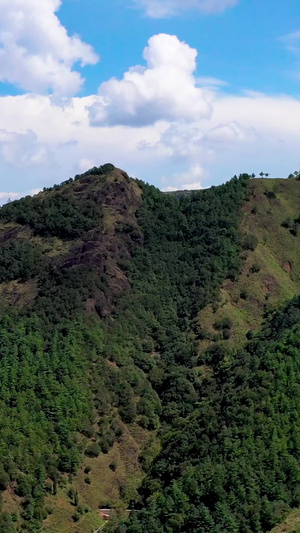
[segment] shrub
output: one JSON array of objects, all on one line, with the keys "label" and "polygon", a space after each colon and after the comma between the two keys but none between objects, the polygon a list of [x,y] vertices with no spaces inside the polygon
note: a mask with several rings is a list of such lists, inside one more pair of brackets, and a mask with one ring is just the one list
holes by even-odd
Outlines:
[{"label": "shrub", "polygon": [[101,451],[99,445],[96,443],[91,443],[86,449],[85,451],[85,455],[93,458],[98,457]]},{"label": "shrub", "polygon": [[255,235],[251,234],[247,234],[244,238],[242,244],[243,249],[248,250],[254,251],[256,248],[258,244],[258,239]]},{"label": "shrub", "polygon": [[86,423],[83,429],[82,430],[83,436],[84,434],[87,438],[91,438],[94,437],[95,433],[94,427],[90,423]]},{"label": "shrub", "polygon": [[293,223],[294,223],[292,219],[291,218],[287,218],[289,219],[284,220],[281,225],[283,227],[289,229],[293,227]]},{"label": "shrub", "polygon": [[10,477],[9,476],[5,471],[1,471],[0,474],[0,490],[3,491],[6,489],[10,481]]},{"label": "shrub", "polygon": [[111,425],[111,429],[114,431],[116,438],[119,438],[123,433],[123,427],[120,421],[113,421]]},{"label": "shrub", "polygon": [[220,330],[229,329],[232,327],[233,323],[229,316],[223,318],[218,320],[214,323],[214,327],[216,330]]},{"label": "shrub", "polygon": [[261,266],[257,263],[254,263],[250,269],[250,272],[253,273],[257,273],[261,270]]},{"label": "shrub", "polygon": [[78,522],[80,519],[80,514],[76,512],[72,517],[72,518],[74,522]]},{"label": "shrub", "polygon": [[132,401],[128,401],[127,405],[121,406],[119,410],[120,415],[122,419],[125,423],[131,423],[134,421],[136,414],[136,407],[133,401],[131,400]]},{"label": "shrub", "polygon": [[204,340],[208,338],[208,334],[207,330],[203,329],[200,329],[198,333],[198,339],[200,340]]},{"label": "shrub", "polygon": [[51,483],[47,482],[44,483],[44,488],[45,492],[50,493],[52,493],[53,488]]},{"label": "shrub", "polygon": [[298,234],[299,229],[299,225],[295,222],[293,225],[294,226],[290,229],[290,233],[294,236],[297,236]]},{"label": "shrub", "polygon": [[101,450],[104,454],[108,453],[111,447],[109,443],[106,438],[103,438],[101,441]]},{"label": "shrub", "polygon": [[245,289],[243,289],[240,294],[240,298],[244,300],[247,300],[249,296],[249,294],[247,290]]}]

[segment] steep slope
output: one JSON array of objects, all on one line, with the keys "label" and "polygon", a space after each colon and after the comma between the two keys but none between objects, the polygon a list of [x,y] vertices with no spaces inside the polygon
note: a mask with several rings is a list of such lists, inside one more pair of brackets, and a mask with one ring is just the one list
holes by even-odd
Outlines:
[{"label": "steep slope", "polygon": [[154,188],[128,178],[126,174],[110,165],[104,165],[33,197],[8,204],[1,209],[0,291],[2,300],[0,349],[1,361],[0,422],[2,429],[0,436],[1,458],[0,481],[3,497],[0,531],[13,532],[21,527],[27,531],[42,530],[47,532],[86,531],[101,524],[97,506],[112,506],[121,509],[138,499],[136,489],[159,450],[157,431],[175,417],[184,416],[192,411],[197,398],[194,366],[198,363],[192,323],[200,308],[214,299],[224,279],[238,271],[240,248],[238,230],[239,211],[245,200],[249,178],[245,175],[218,188],[179,198],[166,196]]},{"label": "steep slope", "polygon": [[[6,430],[2,432],[2,490],[7,487],[3,495],[3,531],[14,530],[10,515],[19,523],[20,513],[25,520],[26,530],[38,529],[46,517],[45,502],[52,511],[45,523],[45,531],[77,531],[75,520],[81,519],[81,532],[94,530],[102,524],[97,509],[100,504],[121,505],[120,486],[126,501],[131,498],[143,474],[137,458],[148,440],[149,431],[133,427],[129,429],[117,413],[122,401],[124,412],[136,394],[132,391],[138,386],[140,395],[146,378],[134,371],[136,383],[132,389],[127,377],[120,374],[117,366],[106,360],[104,353],[105,326],[98,319],[111,313],[119,296],[130,288],[130,283],[118,264],[130,257],[130,242],[140,243],[142,236],[134,216],[141,203],[141,190],[124,172],[107,165],[40,194],[6,205],[1,211],[0,290],[5,314],[1,313],[1,421]],[[71,489],[80,491],[80,509],[91,508],[90,512],[80,518],[68,493]],[[65,474],[74,475],[83,460],[82,473],[73,483]],[[97,479],[102,468],[105,473],[99,486]],[[118,388],[123,389],[123,401],[119,400]],[[151,398],[151,387],[145,383],[146,390]],[[93,468],[89,475],[83,473],[85,468]],[[40,479],[37,483],[37,468],[41,468]],[[97,490],[97,501],[90,496]],[[127,372],[131,371],[128,357]],[[153,403],[158,402],[153,392]],[[86,456],[80,457],[86,448]]]},{"label": "steep slope", "polygon": [[300,301],[299,296],[280,311],[266,324],[261,333],[244,349],[235,354],[235,359],[230,363],[220,349],[210,361],[214,372],[213,378],[204,380],[200,386],[199,399],[192,413],[184,418],[173,420],[163,442],[163,451],[153,464],[142,491],[144,504],[139,513],[133,514],[128,525],[117,530],[133,533],[178,531],[186,533],[260,533],[268,531],[286,515],[291,507],[299,507],[300,499],[299,487],[300,473],[299,407],[300,333]]},{"label": "steep slope", "polygon": [[[1,499],[0,532],[41,531],[48,533],[90,533],[104,523],[99,508],[113,508],[109,528],[124,533],[266,533],[286,517],[290,510],[300,505],[299,486],[300,475],[299,404],[300,303],[297,297],[276,313],[272,311],[300,292],[300,275],[298,233],[300,202],[300,182],[296,180],[252,180],[245,174],[221,186],[189,194],[167,195],[107,164],[31,197],[7,204],[0,211],[0,382],[0,479]],[[134,506],[136,511],[129,516],[125,509]]]},{"label": "steep slope", "polygon": [[226,340],[221,340],[221,344],[230,348],[241,346],[246,342],[246,334],[250,338],[251,334],[257,332],[261,326],[265,314],[279,307],[294,296],[300,293],[300,241],[298,235],[298,222],[300,211],[300,181],[295,179],[255,179],[250,181],[249,192],[249,199],[243,208],[243,215],[240,222],[240,231],[244,239],[243,266],[239,275],[234,281],[227,280],[224,284],[219,296],[219,301],[202,310],[199,316],[200,349],[203,350],[223,337],[222,322],[229,318],[230,332],[226,331]]},{"label": "steep slope", "polygon": [[299,533],[300,529],[300,510],[297,510],[289,514],[285,521],[280,525],[272,529],[271,533]]},{"label": "steep slope", "polygon": [[[75,473],[81,461],[78,454],[100,437],[99,446],[89,452],[82,469],[93,466],[91,474],[73,482],[71,489],[80,490],[80,508],[91,508],[95,511],[82,518],[81,531],[90,531],[101,524],[97,509],[101,502],[107,506],[107,494],[111,503],[121,504],[118,485],[122,486],[125,497],[139,482],[142,472],[137,457],[148,439],[146,430],[128,430],[115,411],[118,403],[112,396],[112,389],[122,388],[134,397],[133,390],[125,376],[118,375],[118,368],[105,363],[103,338],[104,332],[97,318],[111,313],[119,296],[129,289],[130,283],[118,264],[128,258],[130,242],[140,242],[142,237],[134,215],[141,204],[139,187],[123,172],[108,165],[92,172],[45,191],[37,196],[6,205],[1,211],[0,289],[6,315],[1,317],[2,335],[1,350],[2,366],[1,377],[9,385],[10,404],[13,396],[17,407],[17,430],[2,387],[1,418],[6,420],[6,434],[2,433],[2,464],[4,468],[2,490],[12,480],[3,496],[3,512],[20,512],[26,518],[27,528],[38,527],[45,515],[43,501],[49,492],[57,493],[49,504],[52,511],[44,527],[50,531],[76,531],[77,527],[72,518],[74,511],[68,492],[71,483],[59,472]],[[31,485],[34,481],[38,465],[47,470],[49,480],[46,491],[40,486],[40,495],[33,495]],[[97,485],[97,470],[105,470],[105,479]],[[11,371],[21,380],[19,386],[13,385]],[[29,404],[36,404],[36,416],[32,416]],[[54,432],[60,441],[54,442],[47,436]],[[97,503],[89,496],[97,488]],[[47,466],[43,457],[46,453],[50,460],[51,465]],[[74,431],[81,431],[77,446]],[[89,368],[95,366],[93,377],[89,377]],[[101,413],[100,404],[93,408],[97,401],[104,403]],[[135,376],[141,389],[141,376]],[[101,367],[102,384],[97,376]],[[128,446],[131,450],[131,460],[128,460]],[[21,480],[28,485],[20,489]],[[13,467],[9,467],[8,460],[13,460]],[[115,463],[115,472],[108,467]],[[23,481],[22,472],[29,474]],[[4,531],[10,526],[5,522]],[[128,407],[124,396],[123,405]],[[20,311],[12,313],[19,306]],[[13,445],[7,442],[13,438]],[[30,502],[31,510],[27,511]]]},{"label": "steep slope", "polygon": [[[94,266],[100,276],[105,276],[112,294],[119,294],[129,286],[125,277],[118,265],[117,260],[129,257],[128,242],[132,239],[138,242],[142,238],[134,215],[141,204],[141,191],[135,182],[129,180],[127,174],[109,165],[102,166],[98,174],[88,173],[75,180],[69,180],[61,185],[45,191],[34,197],[27,197],[17,202],[13,202],[3,207],[0,214],[2,247],[0,281],[7,283],[1,287],[2,296],[17,304],[27,290],[33,298],[37,295],[32,283],[24,284],[28,279],[33,279],[50,266],[62,268]],[[96,296],[103,301],[103,312],[111,307],[110,298],[100,293]],[[21,284],[9,283],[10,278],[21,280]]]}]

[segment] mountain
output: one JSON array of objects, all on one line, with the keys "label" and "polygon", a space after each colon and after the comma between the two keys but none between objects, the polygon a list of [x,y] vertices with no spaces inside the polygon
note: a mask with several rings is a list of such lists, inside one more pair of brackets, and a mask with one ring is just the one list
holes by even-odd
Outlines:
[{"label": "mountain", "polygon": [[2,492],[0,532],[33,531],[87,533],[97,530],[110,514],[105,530],[133,533],[181,532],[186,533],[267,533],[300,504],[300,472],[299,407],[300,289],[299,244],[300,180],[255,180],[245,173],[218,187],[190,193],[165,194],[108,163],[35,195],[7,204],[0,209],[0,352],[1,356],[0,375],[0,488]]},{"label": "mountain", "polygon": [[[202,337],[210,337],[218,333],[212,325],[229,315],[232,320],[231,336],[227,343],[232,347],[242,346],[245,341],[245,336],[258,331],[261,326],[266,312],[271,311],[279,307],[294,296],[300,293],[300,263],[299,249],[297,237],[299,224],[300,188],[294,179],[256,179],[251,181],[249,187],[250,197],[243,207],[239,227],[241,234],[246,241],[251,234],[253,241],[244,253],[243,267],[236,281],[226,280],[220,292],[218,301],[206,307],[200,314],[199,321],[203,328]],[[202,349],[207,348],[212,342],[207,338],[202,341]]]}]

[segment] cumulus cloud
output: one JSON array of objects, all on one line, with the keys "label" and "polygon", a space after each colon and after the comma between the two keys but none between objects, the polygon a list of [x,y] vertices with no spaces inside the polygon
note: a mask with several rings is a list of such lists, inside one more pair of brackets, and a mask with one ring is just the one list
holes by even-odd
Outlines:
[{"label": "cumulus cloud", "polygon": [[140,150],[149,150],[160,151],[161,153],[169,158],[173,158],[176,160],[190,158],[194,156],[199,157],[204,138],[204,131],[196,123],[186,125],[173,123],[166,130],[162,132],[160,136],[154,143],[148,142],[149,143],[143,142],[139,145]]},{"label": "cumulus cloud", "polygon": [[0,192],[0,206],[11,201],[13,201],[27,195],[33,196],[39,193],[43,189],[36,188],[24,194],[20,193],[12,192]]},{"label": "cumulus cloud", "polygon": [[84,172],[96,166],[97,166],[97,161],[86,158],[83,158],[79,160],[79,165],[78,163],[79,169],[79,171],[83,173]]},{"label": "cumulus cloud", "polygon": [[20,193],[10,192],[0,192],[0,205],[3,205],[5,202],[15,200],[19,198],[20,197]]},{"label": "cumulus cloud", "polygon": [[123,80],[111,79],[100,86],[97,100],[89,109],[90,124],[94,126],[120,124],[134,126],[145,126],[161,120],[190,122],[209,117],[212,110],[205,91],[198,87],[193,74],[196,69],[196,63],[197,51],[173,35],[160,34],[152,37],[144,51],[143,56],[147,63],[146,67],[138,66],[130,68],[124,75]]},{"label": "cumulus cloud", "polygon": [[147,15],[152,18],[161,18],[176,15],[182,11],[193,10],[199,10],[204,13],[212,14],[221,12],[238,4],[239,0],[135,0],[135,4],[140,8],[144,9]]},{"label": "cumulus cloud", "polygon": [[218,124],[211,128],[213,122],[213,118],[207,123],[195,124],[172,124],[162,132],[158,140],[153,143],[147,143],[143,142],[139,145],[140,150],[160,152],[163,155],[176,161],[181,160],[197,161],[200,159],[204,162],[209,163],[217,152],[231,148],[236,145],[244,143],[249,145],[258,139],[258,135],[254,128],[243,126],[236,121]]},{"label": "cumulus cloud", "polygon": [[242,127],[239,123],[235,121],[230,122],[225,124],[220,124],[207,132],[204,139],[205,143],[211,146],[214,145],[220,147],[220,145],[226,146],[226,145],[234,143],[247,142],[251,142],[257,139],[258,135],[255,129],[253,128]]},{"label": "cumulus cloud", "polygon": [[56,14],[61,4],[60,0],[0,0],[0,7],[0,81],[14,84],[28,91],[39,93],[52,92],[59,95],[66,96],[76,94],[80,89],[84,80],[78,72],[72,70],[75,63],[79,61],[82,66],[89,64],[95,64],[99,58],[90,45],[86,44],[77,36],[69,36],[65,28],[60,22]]},{"label": "cumulus cloud", "polygon": [[0,159],[4,162],[19,168],[31,167],[48,163],[50,158],[50,149],[43,143],[39,142],[35,133],[31,131],[27,131],[26,133],[20,133],[9,131],[4,129],[0,129]]},{"label": "cumulus cloud", "polygon": [[194,164],[188,171],[181,173],[174,174],[171,178],[167,179],[176,185],[164,187],[163,188],[164,191],[170,192],[178,190],[198,190],[203,188],[201,182],[204,175],[204,169],[198,164]]},{"label": "cumulus cloud", "polygon": [[[160,187],[189,188],[194,189],[223,181],[242,171],[259,172],[262,168],[276,176],[287,176],[290,171],[300,167],[299,156],[300,132],[299,128],[300,100],[287,96],[271,96],[250,91],[240,94],[230,94],[229,90],[223,91],[218,80],[199,78],[205,89],[200,89],[194,77],[196,54],[188,45],[171,36],[156,36],[151,39],[145,53],[146,67],[134,68],[134,90],[138,98],[129,99],[123,83],[125,78],[116,84],[117,89],[112,94],[112,101],[107,102],[106,117],[96,122],[97,127],[90,126],[91,110],[107,94],[68,98],[58,106],[49,95],[25,95],[0,97],[0,191],[24,191],[57,183],[92,166],[110,161],[128,172]],[[184,83],[175,92],[174,81],[170,83],[166,72],[172,72],[177,67],[176,80],[185,79]],[[162,85],[155,81],[151,85],[152,75],[158,77],[159,72],[163,80]],[[128,111],[130,102],[133,108]]]}]

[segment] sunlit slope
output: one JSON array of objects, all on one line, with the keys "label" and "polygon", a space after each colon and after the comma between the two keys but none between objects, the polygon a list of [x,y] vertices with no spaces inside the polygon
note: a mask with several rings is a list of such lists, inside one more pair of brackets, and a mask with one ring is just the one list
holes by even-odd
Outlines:
[{"label": "sunlit slope", "polygon": [[[298,235],[298,218],[300,214],[300,181],[293,179],[253,179],[250,184],[250,198],[243,208],[240,229],[242,237],[245,241],[243,256],[243,262],[241,272],[236,280],[226,280],[220,293],[219,302],[208,306],[199,314],[199,335],[202,340],[200,344],[202,350],[215,342],[221,342],[231,347],[238,347],[246,341],[246,335],[251,336],[251,332],[256,332],[259,328],[266,313],[276,308],[300,292],[300,235]],[[230,328],[223,329],[222,323],[229,322]]]},{"label": "sunlit slope", "polygon": [[292,512],[283,523],[276,527],[270,532],[272,533],[299,533],[300,531],[300,510],[295,510],[297,511]]}]

